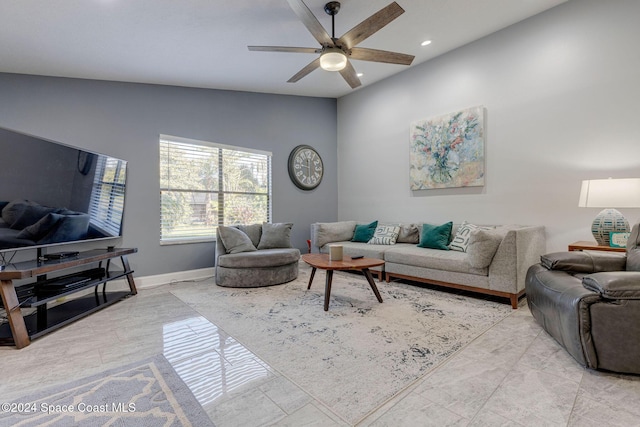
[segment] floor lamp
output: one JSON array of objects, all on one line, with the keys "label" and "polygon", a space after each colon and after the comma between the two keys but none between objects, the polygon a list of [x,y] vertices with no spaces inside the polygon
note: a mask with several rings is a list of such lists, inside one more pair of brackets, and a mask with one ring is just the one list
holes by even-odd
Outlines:
[{"label": "floor lamp", "polygon": [[597,215],[592,224],[592,233],[598,244],[604,246],[610,246],[610,232],[630,232],[628,220],[615,208],[640,208],[640,178],[624,179],[610,179],[583,180],[580,194],[579,207],[586,207],[605,208]]}]

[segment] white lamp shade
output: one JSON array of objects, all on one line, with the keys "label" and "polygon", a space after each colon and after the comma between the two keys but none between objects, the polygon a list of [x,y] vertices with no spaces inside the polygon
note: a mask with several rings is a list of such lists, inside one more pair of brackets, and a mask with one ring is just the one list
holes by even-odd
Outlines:
[{"label": "white lamp shade", "polygon": [[630,179],[609,179],[587,180],[582,181],[582,186],[579,201],[579,207],[614,208],[640,208],[640,178],[632,178]]},{"label": "white lamp shade", "polygon": [[327,48],[322,54],[320,58],[320,64],[321,68],[327,71],[339,71],[345,68],[347,62],[347,58],[345,54],[341,49],[335,48]]}]

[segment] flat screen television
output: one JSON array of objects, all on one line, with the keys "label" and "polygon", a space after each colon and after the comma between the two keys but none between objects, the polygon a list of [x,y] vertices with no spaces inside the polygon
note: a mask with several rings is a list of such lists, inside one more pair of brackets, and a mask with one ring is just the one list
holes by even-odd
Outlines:
[{"label": "flat screen television", "polygon": [[0,255],[3,260],[5,252],[31,248],[40,248],[101,239],[114,239],[122,236],[122,225],[125,202],[127,161],[84,150],[0,127]]}]

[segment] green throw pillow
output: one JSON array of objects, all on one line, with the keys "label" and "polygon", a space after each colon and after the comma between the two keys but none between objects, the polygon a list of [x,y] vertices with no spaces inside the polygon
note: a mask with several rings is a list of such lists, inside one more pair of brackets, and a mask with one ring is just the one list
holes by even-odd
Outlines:
[{"label": "green throw pillow", "polygon": [[453,223],[449,222],[439,226],[428,224],[423,224],[419,247],[446,250],[450,249],[448,245],[449,244]]},{"label": "green throw pillow", "polygon": [[351,241],[354,242],[358,242],[367,243],[373,236],[377,227],[378,222],[377,220],[369,224],[356,225],[354,235]]}]

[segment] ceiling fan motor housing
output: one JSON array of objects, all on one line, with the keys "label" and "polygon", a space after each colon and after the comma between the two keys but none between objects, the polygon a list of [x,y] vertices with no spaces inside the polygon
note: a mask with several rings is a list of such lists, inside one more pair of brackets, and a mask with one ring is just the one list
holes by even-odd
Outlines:
[{"label": "ceiling fan motor housing", "polygon": [[324,9],[325,12],[329,15],[334,16],[339,12],[340,8],[340,2],[334,1],[325,4]]}]

